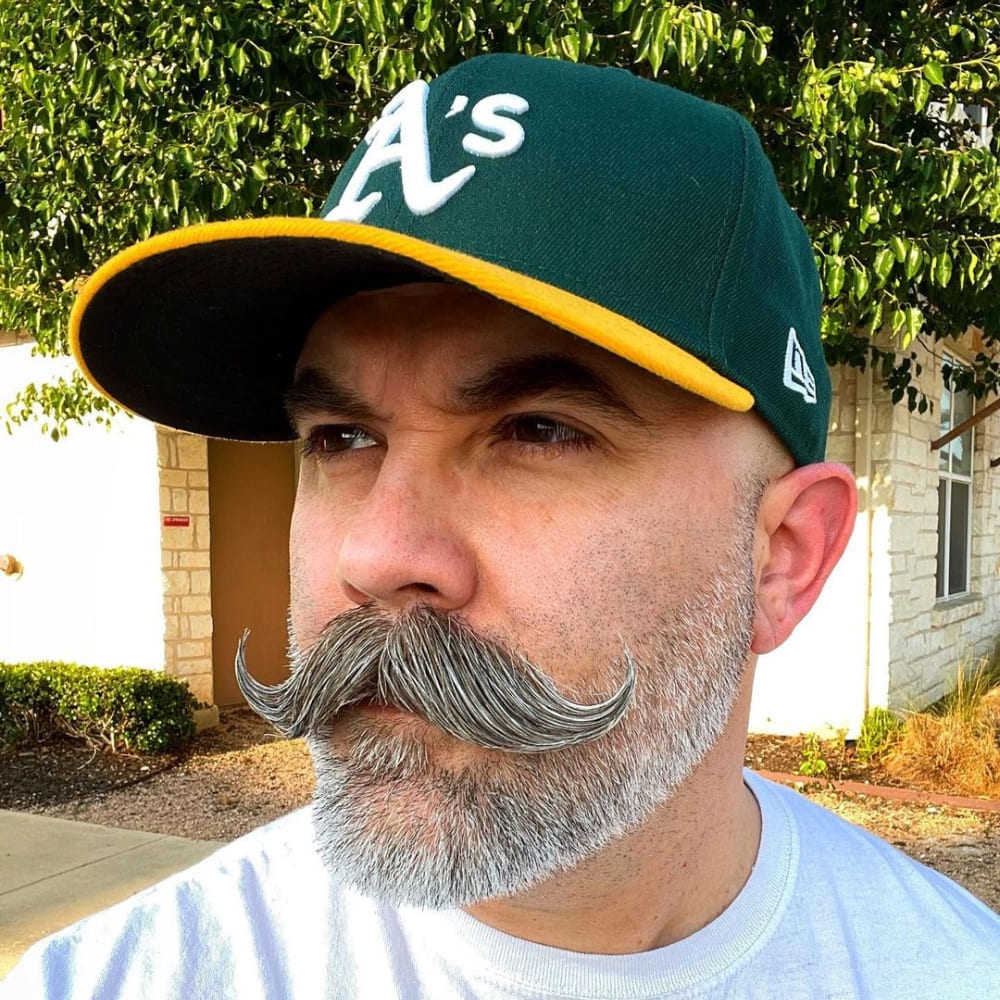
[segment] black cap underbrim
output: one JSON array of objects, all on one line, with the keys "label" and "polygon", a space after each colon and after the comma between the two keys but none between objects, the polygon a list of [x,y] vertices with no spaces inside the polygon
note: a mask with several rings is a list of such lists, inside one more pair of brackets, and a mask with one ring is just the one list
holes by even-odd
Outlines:
[{"label": "black cap underbrim", "polygon": [[90,301],[78,329],[79,359],[101,390],[128,409],[169,427],[216,437],[256,441],[288,441],[295,436],[285,416],[283,401],[307,332],[323,310],[336,301],[358,292],[415,281],[440,280],[442,276],[423,266],[380,250],[319,239],[270,237],[263,239],[237,239],[191,245],[141,260],[110,278]]},{"label": "black cap underbrim", "polygon": [[208,436],[253,441],[281,441],[295,437],[284,414],[284,398],[307,332],[324,309],[349,295],[416,281],[455,281],[484,292],[532,314],[729,409],[746,412],[753,404],[753,395],[661,335],[604,306],[525,273],[400,233],[356,223],[273,218],[206,224],[156,236],[117,255],[100,268],[83,287],[70,319],[70,346],[85,375],[103,393],[126,408],[167,426]]}]

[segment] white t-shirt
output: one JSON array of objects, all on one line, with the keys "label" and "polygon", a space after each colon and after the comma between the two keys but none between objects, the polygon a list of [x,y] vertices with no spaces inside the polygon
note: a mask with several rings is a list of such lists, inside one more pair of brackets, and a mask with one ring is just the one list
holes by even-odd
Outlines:
[{"label": "white t-shirt", "polygon": [[745,887],[721,916],[693,935],[665,948],[628,956],[584,955],[541,946],[499,932],[459,911],[429,911],[384,905],[347,889],[324,867],[313,848],[309,812],[302,809],[233,843],[194,867],[33,947],[0,987],[2,1000],[167,1000],[257,1000],[343,998],[354,1000],[471,1000],[702,998],[936,1000],[1000,997],[1000,918],[958,886],[788,789],[772,785],[748,772],[745,779],[761,806],[763,830],[760,854]]}]

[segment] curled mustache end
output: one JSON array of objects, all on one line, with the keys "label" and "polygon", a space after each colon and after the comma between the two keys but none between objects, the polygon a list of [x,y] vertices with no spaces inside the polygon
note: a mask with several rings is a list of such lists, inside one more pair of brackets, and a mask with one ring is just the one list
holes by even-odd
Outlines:
[{"label": "curled mustache end", "polygon": [[234,667],[237,683],[250,708],[276,728],[281,734],[289,738],[295,738],[302,735],[305,727],[301,725],[289,726],[282,721],[289,718],[288,702],[289,698],[289,685],[287,680],[275,686],[267,686],[260,683],[251,675],[246,666],[245,647],[251,631],[247,628],[240,637],[234,663]]}]

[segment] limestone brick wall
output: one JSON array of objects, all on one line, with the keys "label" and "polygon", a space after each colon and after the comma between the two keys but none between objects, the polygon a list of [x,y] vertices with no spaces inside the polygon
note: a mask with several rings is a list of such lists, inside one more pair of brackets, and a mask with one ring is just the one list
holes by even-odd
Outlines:
[{"label": "limestone brick wall", "polygon": [[842,365],[830,370],[832,389],[832,401],[827,446],[827,460],[845,464],[858,474],[856,463],[857,458],[858,432],[857,425],[859,377],[859,370]]},{"label": "limestone brick wall", "polygon": [[207,440],[198,436],[157,428],[159,462],[162,558],[164,585],[165,648],[164,659],[166,673],[185,680],[197,699],[208,704],[213,702],[211,578]]},{"label": "limestone brick wall", "polygon": [[0,347],[17,346],[34,342],[34,338],[25,332],[5,330],[0,329]]},{"label": "limestone brick wall", "polygon": [[[1000,529],[1000,470],[990,470],[989,460],[1000,454],[1000,421],[994,414],[976,427],[973,480],[973,520],[971,594],[945,602],[935,601],[938,485],[937,454],[930,451],[930,442],[939,436],[938,405],[941,393],[941,346],[933,352],[917,347],[918,359],[923,368],[918,385],[935,403],[934,413],[910,413],[904,405],[893,405],[883,389],[873,394],[874,432],[872,439],[872,509],[886,512],[887,530],[873,537],[872,560],[873,615],[887,614],[886,644],[872,643],[870,670],[885,679],[884,690],[870,690],[871,704],[886,704],[898,710],[919,708],[943,695],[953,682],[961,659],[983,654],[1000,632]],[[878,594],[886,595],[882,613],[874,610]],[[968,353],[968,343],[959,346],[956,354]]]}]

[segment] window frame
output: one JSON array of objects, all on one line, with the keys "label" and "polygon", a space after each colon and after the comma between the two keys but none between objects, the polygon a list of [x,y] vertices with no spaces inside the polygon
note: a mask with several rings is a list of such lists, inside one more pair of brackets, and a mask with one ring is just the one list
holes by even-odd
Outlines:
[{"label": "window frame", "polygon": [[[935,602],[942,603],[969,597],[972,593],[972,544],[973,534],[975,430],[974,426],[958,438],[944,446],[948,459],[948,468],[942,470],[940,456],[937,467],[938,493],[937,517],[938,527],[938,545],[935,574]],[[968,489],[965,547],[964,588],[951,590],[951,570],[953,537],[952,526],[954,483],[966,485]],[[955,457],[951,447],[956,441],[964,439],[968,433],[969,473],[956,472],[953,468]],[[950,400],[948,427],[938,422],[941,435],[948,434],[956,425],[956,407]],[[953,400],[957,393],[949,379],[942,379],[941,409],[944,410],[945,394],[950,393]],[[950,354],[943,354],[942,361],[954,369],[963,367],[962,359]],[[976,398],[967,392],[971,405],[970,417],[976,413]],[[945,485],[944,495],[945,511],[942,519],[941,504],[942,498],[941,484]],[[962,417],[957,423],[961,423],[969,417]],[[942,520],[944,536],[942,545]]]}]

